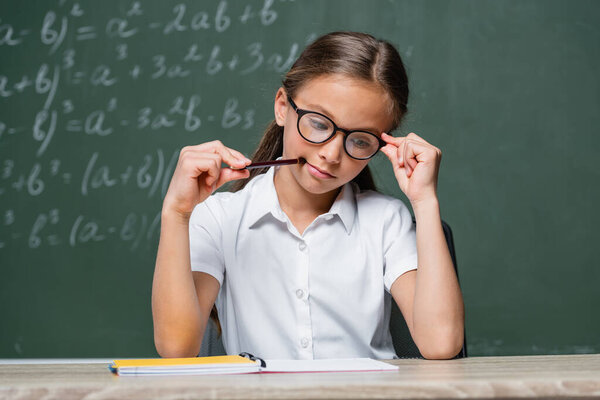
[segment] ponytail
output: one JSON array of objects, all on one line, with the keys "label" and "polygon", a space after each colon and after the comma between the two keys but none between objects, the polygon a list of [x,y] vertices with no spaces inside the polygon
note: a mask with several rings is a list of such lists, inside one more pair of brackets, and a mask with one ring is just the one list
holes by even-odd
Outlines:
[{"label": "ponytail", "polygon": [[[251,159],[254,162],[274,160],[283,155],[283,127],[276,124],[273,120],[268,126],[256,150]],[[231,187],[230,191],[236,192],[244,188],[248,182],[258,175],[266,172],[269,168],[256,168],[251,170],[249,178],[235,181]]]}]

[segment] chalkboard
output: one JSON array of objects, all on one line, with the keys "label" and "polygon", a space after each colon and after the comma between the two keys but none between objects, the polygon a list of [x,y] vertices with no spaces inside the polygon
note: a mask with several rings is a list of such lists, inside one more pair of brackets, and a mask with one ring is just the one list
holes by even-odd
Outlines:
[{"label": "chalkboard", "polygon": [[[599,239],[598,149],[600,145],[600,1],[331,1],[305,0],[125,1],[79,2],[68,0],[40,1],[1,1],[0,7],[0,358],[49,357],[131,357],[156,355],[153,343],[150,297],[162,202],[180,147],[218,139],[250,156],[272,116],[273,97],[282,77],[305,45],[319,35],[332,30],[361,30],[395,43],[408,67],[411,91],[408,117],[396,136],[414,131],[444,151],[438,190],[444,219],[452,226],[467,315],[466,328],[470,355],[573,353],[600,352],[600,275],[596,250]],[[384,156],[378,156],[371,162],[380,191],[403,198]]]}]

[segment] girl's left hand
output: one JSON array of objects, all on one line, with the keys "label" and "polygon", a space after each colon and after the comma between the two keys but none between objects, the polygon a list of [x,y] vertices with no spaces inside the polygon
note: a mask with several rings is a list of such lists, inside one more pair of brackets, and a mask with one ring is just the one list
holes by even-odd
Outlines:
[{"label": "girl's left hand", "polygon": [[380,149],[388,158],[392,164],[394,173],[401,189],[408,198],[413,206],[425,200],[437,198],[437,184],[439,168],[441,160],[441,151],[414,133],[410,133],[405,137],[396,137],[383,133],[381,137],[387,144]]}]

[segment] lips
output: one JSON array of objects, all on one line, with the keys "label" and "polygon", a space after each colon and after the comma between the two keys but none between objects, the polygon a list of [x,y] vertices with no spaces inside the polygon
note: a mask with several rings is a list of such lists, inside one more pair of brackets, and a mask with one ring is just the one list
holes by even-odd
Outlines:
[{"label": "lips", "polygon": [[324,179],[328,179],[335,178],[335,176],[325,170],[322,169],[307,162],[306,164],[309,172],[312,175],[316,177]]}]

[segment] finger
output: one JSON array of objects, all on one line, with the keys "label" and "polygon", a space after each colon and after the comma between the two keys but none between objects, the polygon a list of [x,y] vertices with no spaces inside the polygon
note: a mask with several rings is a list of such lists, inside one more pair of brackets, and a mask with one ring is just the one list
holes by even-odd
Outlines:
[{"label": "finger", "polygon": [[400,168],[404,167],[403,154],[404,152],[403,147],[405,142],[405,138],[399,137],[394,137],[386,133],[382,133],[382,139],[387,143],[385,147],[396,147],[396,154],[397,164]]},{"label": "finger", "polygon": [[412,140],[407,140],[407,144],[408,148],[407,156],[414,159],[419,162],[424,162],[429,161],[438,156],[441,152],[436,147],[425,142],[418,141]]},{"label": "finger", "polygon": [[221,155],[211,152],[201,152],[197,149],[183,148],[178,163],[178,168],[184,171],[186,175],[193,177],[198,177],[212,167],[218,166],[220,169],[221,159]]},{"label": "finger", "polygon": [[224,163],[233,168],[237,168],[238,169],[243,168],[248,165],[250,161],[240,153],[234,150],[225,147],[221,149],[220,148],[219,153],[222,157]]},{"label": "finger", "polygon": [[410,174],[414,168],[415,164],[413,163],[407,164],[407,154],[406,150],[407,142],[409,141],[408,137],[393,137],[385,133],[382,134],[382,139],[388,143],[385,147],[390,146],[397,146],[398,162],[398,167],[406,169],[407,174]]},{"label": "finger", "polygon": [[394,145],[389,144],[384,146],[379,150],[383,153],[384,153],[391,163],[393,168],[396,169],[401,167],[399,165],[398,148]]},{"label": "finger", "polygon": [[184,171],[190,178],[203,179],[206,186],[212,187],[219,177],[221,168],[220,167],[221,162],[219,156],[214,154],[206,154],[202,156],[194,155],[188,156],[184,162],[183,167]]},{"label": "finger", "polygon": [[234,154],[234,156],[237,158],[246,162],[246,166],[247,165],[251,163],[251,160],[248,158],[242,153],[236,150],[232,149],[229,150]]},{"label": "finger", "polygon": [[199,176],[205,172],[204,183],[214,191],[225,183],[232,180],[248,178],[249,176],[249,171],[244,169],[240,170],[221,167],[222,159],[221,155],[216,153],[197,153],[190,156],[195,163],[196,163],[194,173],[193,171],[194,176]]},{"label": "finger", "polygon": [[411,164],[410,159],[409,153],[408,148],[409,150],[409,144],[407,140],[405,139],[402,145],[401,154],[402,154],[401,158],[403,167],[404,167],[405,171],[407,177],[411,177],[413,170],[416,165]]},{"label": "finger", "polygon": [[221,172],[219,178],[214,186],[217,188],[230,181],[241,179],[247,179],[250,175],[250,171],[245,169],[239,170],[232,169],[228,168],[224,168]]},{"label": "finger", "polygon": [[417,165],[418,164],[418,160],[416,158],[417,156],[415,152],[415,143],[408,140],[406,141],[405,150],[405,162],[409,165],[410,169],[414,169]]},{"label": "finger", "polygon": [[386,143],[396,145],[394,146],[399,146],[404,139],[403,137],[395,137],[384,132],[381,135],[381,139],[385,141]]},{"label": "finger", "polygon": [[399,161],[401,157],[399,157],[400,152],[400,148],[392,144],[388,144],[381,148],[380,150],[384,153],[391,163],[393,167],[395,175],[401,188],[406,187],[407,183],[407,175],[405,171],[402,171],[403,167]]},{"label": "finger", "polygon": [[237,151],[224,146],[219,140],[212,142],[213,151],[221,155],[223,162],[232,167],[237,168],[243,168],[249,164],[247,158]]},{"label": "finger", "polygon": [[406,175],[409,176],[412,174],[412,171],[416,165],[412,165],[406,162],[407,158],[406,154],[406,146],[407,142],[405,138],[396,138],[395,144],[389,143],[380,149],[388,158],[392,164],[395,170],[396,169],[404,168]]},{"label": "finger", "polygon": [[431,144],[421,137],[413,132],[410,132],[406,137],[406,139],[422,143],[427,145],[431,145]]},{"label": "finger", "polygon": [[393,144],[397,146],[400,146],[403,141],[407,140],[411,140],[416,142],[420,142],[424,144],[430,145],[429,143],[419,136],[412,132],[407,135],[408,136],[402,137],[395,137],[390,135],[386,133],[382,133],[381,137],[386,143]]},{"label": "finger", "polygon": [[405,168],[406,152],[406,140],[405,138],[401,138],[402,140],[400,145],[398,149],[399,165],[400,166],[404,168]]},{"label": "finger", "polygon": [[418,164],[432,160],[437,155],[439,150],[435,147],[423,141],[416,141],[411,139],[407,139],[406,142],[404,156],[405,162],[408,166],[407,175],[411,175],[413,170],[417,167]]},{"label": "finger", "polygon": [[191,150],[196,152],[203,153],[213,153],[217,154],[221,156],[223,162],[234,168],[242,168],[249,164],[246,157],[239,152],[235,150],[231,149],[227,147],[219,140],[209,142],[196,146],[191,146]]}]

